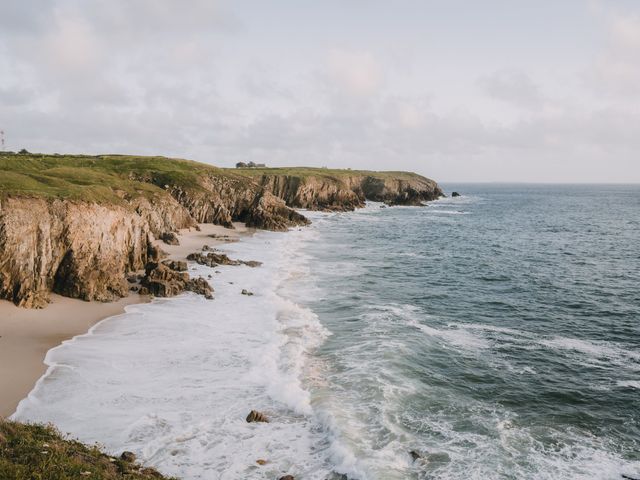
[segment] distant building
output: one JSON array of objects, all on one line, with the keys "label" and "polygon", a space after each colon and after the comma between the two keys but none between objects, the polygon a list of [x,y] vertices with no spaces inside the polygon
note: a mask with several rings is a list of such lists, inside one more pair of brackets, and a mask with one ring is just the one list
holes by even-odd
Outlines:
[{"label": "distant building", "polygon": [[263,163],[257,164],[251,161],[247,163],[243,162],[240,162],[236,163],[236,168],[265,168],[266,164]]}]

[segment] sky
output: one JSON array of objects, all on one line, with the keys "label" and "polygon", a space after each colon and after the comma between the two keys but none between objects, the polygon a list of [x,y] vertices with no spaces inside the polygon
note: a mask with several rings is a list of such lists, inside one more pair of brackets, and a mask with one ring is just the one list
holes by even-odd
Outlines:
[{"label": "sky", "polygon": [[633,0],[401,0],[391,1],[365,0],[231,0],[3,0],[0,6],[0,129],[5,131],[6,149],[53,153],[122,153],[187,158],[222,166],[251,161],[274,166],[309,165],[341,168],[414,171],[443,182],[640,182],[640,2]]}]

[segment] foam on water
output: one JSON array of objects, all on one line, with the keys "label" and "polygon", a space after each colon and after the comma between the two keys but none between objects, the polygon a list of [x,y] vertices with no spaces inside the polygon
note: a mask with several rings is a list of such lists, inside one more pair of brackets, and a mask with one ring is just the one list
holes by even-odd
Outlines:
[{"label": "foam on water", "polygon": [[[309,478],[325,478],[332,470],[326,457],[327,439],[312,417],[309,392],[301,386],[300,379],[307,355],[323,341],[327,333],[312,312],[278,295],[277,290],[284,281],[305,275],[305,258],[297,253],[303,232],[293,232],[288,235],[267,232],[224,248],[235,257],[263,261],[264,266],[254,269],[244,266],[220,266],[215,269],[190,263],[191,275],[211,275],[216,297],[213,302],[191,294],[126,308],[125,314],[100,322],[88,334],[77,337],[50,351],[45,359],[50,368],[27,398],[21,402],[14,418],[21,420],[53,422],[61,429],[87,442],[101,441],[111,451],[133,450],[145,461],[168,473],[187,479],[276,477],[286,472]],[[252,408],[265,412],[272,421],[267,424],[247,424],[244,418]],[[269,459],[266,467],[257,467],[256,459]],[[251,290],[255,296],[240,295],[242,289]]]}]

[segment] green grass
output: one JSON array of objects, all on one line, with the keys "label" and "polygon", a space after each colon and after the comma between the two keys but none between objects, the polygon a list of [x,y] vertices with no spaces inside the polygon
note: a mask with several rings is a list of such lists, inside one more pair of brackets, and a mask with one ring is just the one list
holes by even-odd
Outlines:
[{"label": "green grass", "polygon": [[283,175],[301,177],[303,178],[312,176],[337,179],[352,176],[369,176],[382,179],[386,178],[407,179],[419,177],[417,174],[408,172],[390,171],[377,171],[321,168],[307,167],[267,167],[265,168],[235,168],[223,169],[227,172],[231,172],[248,177],[254,177],[266,175]]},{"label": "green grass", "polygon": [[0,419],[0,480],[74,480],[78,479],[97,480],[144,480],[169,478],[163,476],[154,469],[143,467],[134,462],[128,462],[105,454],[96,446],[87,446],[77,441],[63,438],[53,427],[33,424],[23,424]]},{"label": "green grass", "polygon": [[229,175],[218,168],[197,162],[170,158],[115,155],[88,156],[84,155],[56,155],[0,153],[0,193],[4,195],[17,195],[75,199],[100,202],[120,202],[123,196],[132,196],[143,195],[148,197],[161,193],[163,184],[169,184],[186,188],[200,189],[198,179],[205,175]]},{"label": "green grass", "polygon": [[72,199],[102,203],[123,203],[123,199],[139,196],[151,197],[164,194],[163,185],[177,186],[187,190],[207,190],[202,187],[202,178],[222,176],[240,182],[264,175],[284,175],[305,178],[314,176],[338,182],[344,177],[357,175],[384,178],[408,179],[415,178],[416,174],[404,172],[377,172],[358,170],[346,170],[304,167],[224,169],[193,161],[171,158],[122,155],[68,155],[27,153],[23,154],[0,152],[0,196],[13,195]]}]

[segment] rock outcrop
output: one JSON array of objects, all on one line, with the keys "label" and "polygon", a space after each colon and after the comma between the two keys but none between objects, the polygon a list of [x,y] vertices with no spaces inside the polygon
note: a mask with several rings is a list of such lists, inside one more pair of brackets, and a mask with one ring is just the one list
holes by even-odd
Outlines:
[{"label": "rock outcrop", "polygon": [[187,259],[206,266],[213,267],[220,265],[234,265],[232,266],[245,265],[251,267],[257,267],[261,265],[261,262],[255,261],[231,260],[226,254],[211,252],[206,254],[198,252],[187,255]]},{"label": "rock outcrop", "polygon": [[261,175],[255,178],[264,188],[285,201],[289,207],[314,210],[347,211],[364,206],[366,200],[383,202],[389,205],[411,205],[416,206],[443,196],[443,192],[435,181],[413,174],[388,172],[382,173],[349,172],[338,175],[324,174],[315,170],[306,171],[301,169],[301,174],[280,174],[276,172]]},{"label": "rock outcrop", "polygon": [[[204,278],[191,279],[189,273],[183,270],[174,269],[170,268],[170,264],[150,262],[145,269],[146,276],[141,280],[141,285],[150,294],[160,297],[170,297],[175,296],[186,291],[191,291],[203,295],[208,299],[213,299],[213,290]],[[177,262],[179,267],[181,262]]]},{"label": "rock outcrop", "polygon": [[268,423],[269,421],[265,414],[255,410],[251,410],[251,411],[246,418],[247,423],[260,422]]},{"label": "rock outcrop", "polygon": [[86,300],[110,301],[128,295],[129,286],[125,278],[126,272],[139,270],[147,263],[150,253],[149,246],[152,238],[148,223],[133,211],[118,205],[108,206],[56,199],[52,200],[33,198],[0,198],[0,298],[9,299],[19,306],[31,308],[42,308],[47,305],[51,292],[74,298]]}]

